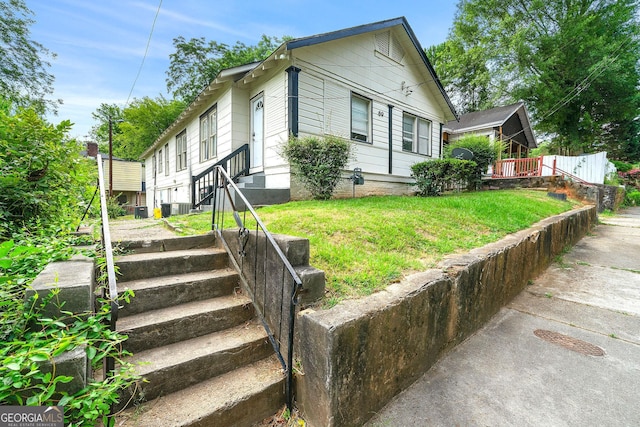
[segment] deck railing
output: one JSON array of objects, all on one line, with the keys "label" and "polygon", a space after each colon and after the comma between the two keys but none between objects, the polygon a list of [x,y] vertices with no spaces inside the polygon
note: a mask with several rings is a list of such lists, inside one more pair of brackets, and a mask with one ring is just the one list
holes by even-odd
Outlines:
[{"label": "deck railing", "polygon": [[497,160],[493,168],[492,178],[508,178],[523,177],[542,176],[543,156],[540,157],[524,158]]},{"label": "deck railing", "polygon": [[[215,170],[212,227],[230,255],[230,259],[240,273],[240,277],[267,332],[269,339],[286,374],[286,401],[288,408],[292,408],[293,357],[295,312],[298,301],[298,295],[303,283],[274,238],[269,232],[249,202],[234,183],[232,178],[222,166],[217,166]],[[241,202],[244,210],[240,213],[234,204],[234,200]],[[233,191],[235,198],[230,195]]]}]

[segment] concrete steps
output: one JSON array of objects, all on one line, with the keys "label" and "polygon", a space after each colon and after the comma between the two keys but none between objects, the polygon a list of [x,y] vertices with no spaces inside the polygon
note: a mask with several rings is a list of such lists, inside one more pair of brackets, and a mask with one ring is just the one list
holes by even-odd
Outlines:
[{"label": "concrete steps", "polygon": [[271,356],[234,371],[229,372],[199,383],[191,387],[172,393],[154,400],[134,411],[129,411],[118,418],[117,426],[156,427],[204,427],[251,426],[276,412],[284,403],[284,393],[285,381],[280,365],[275,356]]},{"label": "concrete steps", "polygon": [[[161,426],[250,425],[276,412],[284,403],[284,376],[263,327],[256,319],[252,303],[241,291],[238,274],[228,266],[226,251],[215,246],[212,235],[195,237],[137,242],[121,242],[127,253],[115,259],[119,270],[118,291],[133,290],[136,296],[120,310],[116,329],[129,337],[123,344],[125,349],[133,353],[129,360],[144,379],[135,390],[126,390],[120,401],[138,404],[118,416],[117,425]],[[184,408],[191,408],[187,415]]]}]

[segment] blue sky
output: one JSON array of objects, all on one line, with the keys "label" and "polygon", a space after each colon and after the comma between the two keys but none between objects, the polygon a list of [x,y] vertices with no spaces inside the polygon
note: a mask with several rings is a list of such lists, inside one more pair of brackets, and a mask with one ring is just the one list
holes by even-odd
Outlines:
[{"label": "blue sky", "polygon": [[169,65],[169,55],[174,51],[172,42],[175,37],[182,36],[186,38],[199,37],[229,44],[239,41],[249,45],[256,44],[262,35],[303,37],[397,17],[405,16],[423,47],[427,47],[445,40],[454,18],[457,2],[453,0],[388,0],[384,1],[334,0],[296,1],[292,0],[250,1],[163,0],[143,67],[134,87],[160,0],[26,0],[27,6],[35,13],[32,37],[57,55],[50,70],[55,77],[53,98],[64,100],[57,117],[48,118],[55,123],[67,118],[75,124],[70,135],[83,140],[95,123],[90,114],[102,103],[114,103],[124,107],[128,99],[166,95],[166,71]]}]

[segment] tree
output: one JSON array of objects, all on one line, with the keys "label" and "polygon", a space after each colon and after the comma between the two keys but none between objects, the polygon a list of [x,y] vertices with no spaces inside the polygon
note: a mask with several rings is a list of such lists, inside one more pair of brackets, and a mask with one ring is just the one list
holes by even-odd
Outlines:
[{"label": "tree", "polygon": [[40,229],[50,225],[63,225],[70,219],[80,220],[82,199],[90,179],[88,166],[79,155],[81,148],[76,140],[67,138],[72,123],[66,120],[57,125],[50,124],[40,117],[34,109],[23,109],[14,107],[8,102],[1,102],[0,107],[0,242],[22,227],[36,227]]},{"label": "tree", "polygon": [[48,72],[49,63],[47,59],[56,57],[41,44],[31,39],[29,27],[35,22],[32,18],[33,12],[28,8],[23,0],[10,0],[0,2],[0,65],[0,95],[11,102],[14,107],[32,106],[41,114],[49,110],[55,111],[56,105],[60,103],[44,99],[48,95],[53,93],[53,75]]},{"label": "tree", "polygon": [[170,55],[170,64],[167,74],[167,91],[177,99],[181,100],[187,104],[194,100],[218,74],[221,70],[262,60],[267,57],[284,41],[291,38],[286,36],[282,38],[271,37],[264,35],[256,46],[248,46],[238,41],[233,47],[214,41],[206,41],[204,37],[193,38],[188,41],[182,36],[176,38],[172,41],[176,51]]},{"label": "tree", "polygon": [[[640,105],[636,94],[640,77],[638,69],[640,31],[637,0],[465,0],[460,3],[454,26],[447,42],[462,49],[434,61],[454,70],[444,83],[455,87],[469,73],[474,73],[476,82],[480,83],[488,94],[487,99],[505,102],[525,101],[531,113],[537,129],[551,137],[553,146],[569,152],[587,152],[601,149],[620,143],[617,139],[638,136],[611,132],[637,117]],[[485,68],[490,74],[490,79],[484,78]],[[460,90],[461,97],[469,92]],[[483,55],[475,55],[479,48]],[[471,69],[467,64],[475,64]]]},{"label": "tree", "polygon": [[127,160],[138,160],[141,154],[156,141],[162,132],[170,126],[184,109],[185,105],[183,102],[174,100],[170,101],[160,96],[154,99],[147,97],[139,99],[134,99],[130,105],[123,109],[115,105],[103,104],[91,115],[100,123],[92,128],[92,135],[100,145],[102,151],[108,151],[104,145],[108,143],[109,129],[109,118],[111,118],[112,126],[113,155]]}]

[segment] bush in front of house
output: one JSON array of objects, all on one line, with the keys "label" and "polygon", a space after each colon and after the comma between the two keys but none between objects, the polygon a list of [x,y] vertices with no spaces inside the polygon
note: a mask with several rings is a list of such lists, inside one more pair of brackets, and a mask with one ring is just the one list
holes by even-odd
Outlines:
[{"label": "bush in front of house", "polygon": [[418,188],[418,195],[425,196],[436,196],[448,189],[453,189],[468,188],[473,186],[477,171],[477,164],[473,161],[448,158],[446,159],[437,159],[414,164],[411,168],[412,172],[412,176],[416,181],[416,185]]},{"label": "bush in front of house", "polygon": [[308,136],[300,138],[291,136],[282,149],[282,155],[290,164],[294,173],[301,179],[303,185],[311,194],[315,200],[326,200],[331,198],[334,190],[341,178],[341,174],[349,159],[352,145],[350,141],[334,136],[319,137],[315,136]]},{"label": "bush in front of house", "polygon": [[477,189],[480,186],[482,174],[486,173],[489,166],[493,164],[497,159],[504,146],[499,142],[491,141],[488,137],[480,135],[465,135],[458,140],[447,145],[444,149],[444,158],[453,158],[452,152],[456,148],[463,148],[472,152],[474,156],[472,160],[476,163],[476,175],[472,183]]}]

